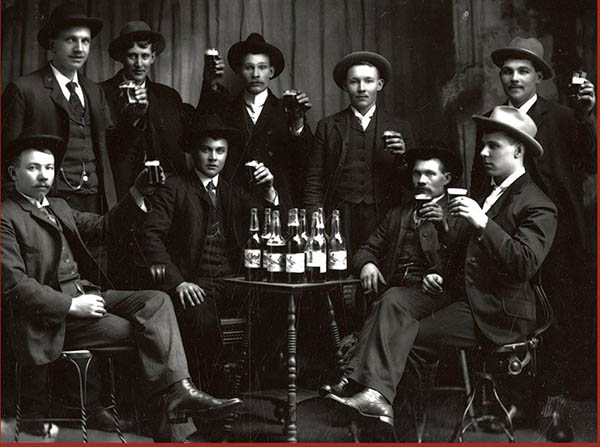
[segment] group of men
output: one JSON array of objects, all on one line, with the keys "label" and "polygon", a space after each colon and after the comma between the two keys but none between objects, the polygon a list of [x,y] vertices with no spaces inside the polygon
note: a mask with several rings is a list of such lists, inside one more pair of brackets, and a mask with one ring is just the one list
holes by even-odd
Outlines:
[{"label": "group of men", "polygon": [[[150,68],[165,47],[165,38],[140,20],[127,23],[109,47],[109,55],[124,66],[114,77],[96,85],[81,74],[93,39],[103,26],[100,19],[87,16],[77,3],[67,2],[56,7],[38,34],[39,43],[52,54],[48,66],[9,83],[2,96],[3,184],[12,183],[2,201],[2,298],[8,313],[11,346],[31,386],[22,391],[29,409],[44,413],[46,367],[64,350],[128,343],[136,344],[155,423],[153,436],[156,441],[182,441],[194,431],[192,424],[169,424],[182,417],[220,418],[235,411],[243,403],[238,399],[218,399],[200,391],[192,383],[186,360],[196,347],[214,364],[220,348],[219,314],[236,305],[222,278],[240,271],[241,250],[248,236],[249,207],[279,209],[284,216],[289,207],[339,209],[354,270],[373,302],[345,376],[337,384],[324,386],[321,393],[331,402],[366,419],[393,425],[392,406],[400,382],[420,375],[420,369],[446,347],[467,347],[486,342],[500,344],[523,340],[535,325],[533,285],[547,256],[562,259],[573,246],[572,225],[582,202],[581,163],[591,170],[595,156],[595,131],[590,114],[595,105],[594,84],[585,80],[571,110],[535,95],[538,82],[553,75],[537,39],[517,39],[492,54],[509,102],[475,118],[482,146],[475,153],[472,195],[449,200],[446,187],[461,181],[462,163],[445,144],[431,141],[418,145],[407,122],[377,106],[377,94],[391,81],[392,64],[380,54],[364,51],[348,54],[335,65],[333,81],[349,95],[350,107],[318,122],[314,137],[304,115],[312,107],[308,95],[299,90],[292,111],[268,87],[285,68],[283,52],[254,32],[230,48],[226,58],[243,85],[242,93],[233,98],[220,82],[226,66],[221,58],[204,67],[204,80],[197,108],[184,104],[175,89],[149,80]],[[114,288],[141,288],[121,273],[141,271],[146,289],[151,270],[161,272],[149,290],[118,291]],[[160,160],[160,182],[151,182],[147,160]],[[427,194],[431,199],[423,207],[416,207],[416,194]],[[42,435],[49,425],[30,425],[23,428]],[[133,80],[131,97],[119,84]],[[103,429],[106,416],[99,410],[97,425]]]}]

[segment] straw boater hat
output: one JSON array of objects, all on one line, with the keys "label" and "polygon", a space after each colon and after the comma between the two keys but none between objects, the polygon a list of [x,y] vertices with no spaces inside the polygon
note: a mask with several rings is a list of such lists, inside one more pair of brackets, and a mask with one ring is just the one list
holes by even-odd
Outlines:
[{"label": "straw boater hat", "polygon": [[6,176],[8,166],[22,151],[30,149],[50,150],[54,156],[55,160],[55,172],[59,169],[66,150],[66,142],[60,137],[54,135],[40,134],[32,134],[30,135],[24,135],[6,144],[2,144],[2,162],[4,166],[3,172]]},{"label": "straw boater hat", "polygon": [[227,57],[228,62],[234,72],[238,73],[245,55],[250,54],[266,54],[269,56],[270,62],[274,67],[274,74],[272,78],[275,78],[281,74],[285,67],[285,62],[283,54],[278,48],[268,43],[264,40],[263,36],[257,33],[253,33],[248,36],[246,40],[238,42],[231,47],[228,52]]},{"label": "straw boater hat", "polygon": [[384,57],[374,52],[362,51],[351,53],[343,57],[336,65],[333,72],[333,77],[337,85],[342,89],[343,89],[348,69],[352,66],[366,62],[372,64],[378,69],[380,78],[384,79],[384,86],[388,83],[391,78],[392,72],[392,68],[390,62]]},{"label": "straw boater hat", "polygon": [[51,37],[59,31],[68,27],[77,26],[84,26],[89,27],[92,39],[102,30],[103,22],[101,19],[87,16],[84,10],[79,4],[69,1],[57,6],[53,9],[47,22],[41,28],[38,33],[38,41],[40,45],[49,50],[51,43]]},{"label": "straw boater hat", "polygon": [[130,21],[121,30],[118,37],[111,42],[108,49],[110,57],[120,62],[123,62],[124,54],[131,46],[131,42],[140,41],[151,41],[153,51],[158,56],[165,48],[165,38],[161,33],[151,30],[150,26],[143,21]]},{"label": "straw boater hat", "polygon": [[484,131],[503,131],[525,144],[527,151],[531,153],[534,157],[542,157],[544,152],[540,143],[534,138],[537,132],[537,127],[534,122],[529,116],[518,109],[511,106],[496,106],[489,117],[474,115],[472,117],[476,124],[484,129]]},{"label": "straw boater hat", "polygon": [[225,125],[217,114],[207,115],[199,116],[193,119],[182,139],[182,146],[186,152],[190,152],[197,146],[197,142],[204,136],[218,137],[226,139],[230,148],[238,144],[242,138],[241,130]]},{"label": "straw boater hat", "polygon": [[529,38],[515,37],[507,47],[498,49],[491,53],[491,58],[496,65],[501,68],[507,59],[526,59],[532,62],[537,71],[541,71],[544,79],[549,79],[553,77],[553,69],[544,59],[544,50],[543,46],[539,40],[533,37]]},{"label": "straw boater hat", "polygon": [[[405,158],[410,172],[412,172],[413,167],[416,160],[426,160],[434,158],[437,158],[441,160],[446,168],[452,175],[452,182],[458,180],[462,174],[462,164],[460,160],[454,152],[450,151],[448,147],[442,142],[438,141],[425,141],[420,145],[406,152]],[[412,188],[412,182],[410,179],[407,184]]]}]

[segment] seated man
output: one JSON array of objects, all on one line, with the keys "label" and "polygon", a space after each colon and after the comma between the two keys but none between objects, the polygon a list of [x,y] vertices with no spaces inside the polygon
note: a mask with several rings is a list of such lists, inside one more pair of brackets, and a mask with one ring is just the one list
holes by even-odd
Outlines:
[{"label": "seated man", "polygon": [[153,425],[155,441],[182,441],[193,431],[180,426],[179,433],[172,432],[166,420],[187,419],[189,414],[219,417],[233,412],[241,403],[239,399],[220,400],[201,392],[190,382],[186,358],[172,305],[167,295],[157,291],[117,291],[104,288],[110,282],[83,242],[83,238],[90,240],[105,235],[112,239],[146,208],[143,197],[155,188],[149,182],[147,170],[141,173],[127,195],[105,216],[75,211],[62,199],[45,197],[52,185],[55,173],[66,149],[65,141],[56,136],[34,135],[19,138],[2,150],[8,174],[15,183],[15,189],[2,203],[1,229],[2,233],[2,304],[10,316],[10,340],[16,356],[23,368],[23,397],[41,417],[48,405],[45,379],[48,364],[57,359],[62,351],[134,343],[146,382],[144,392],[151,405],[162,409],[151,413],[157,423]]},{"label": "seated man", "polygon": [[[356,371],[357,376],[343,377],[340,383],[332,386],[326,385],[321,388],[321,394],[347,395],[350,389],[360,391],[356,381],[365,375],[374,376],[374,382],[365,382],[379,390],[374,372],[389,369],[384,358],[393,346],[394,351],[406,353],[391,359],[394,369],[403,369],[405,361],[418,329],[418,321],[448,303],[439,273],[442,261],[438,232],[445,232],[448,203],[447,186],[462,173],[461,161],[441,143],[429,142],[419,147],[408,151],[406,157],[409,171],[412,175],[411,185],[414,192],[400,204],[389,210],[384,220],[355,255],[353,261],[355,269],[360,272],[361,284],[367,293],[377,293],[384,286],[390,286],[380,296],[364,325],[348,369]],[[425,194],[431,199],[420,208],[415,198]],[[384,333],[378,348],[374,349],[375,334]]]},{"label": "seated man", "polygon": [[[483,343],[499,345],[520,341],[529,335],[535,324],[535,299],[532,283],[552,245],[557,223],[557,211],[555,205],[533,182],[525,171],[523,161],[526,152],[537,157],[543,156],[543,148],[534,138],[537,129],[531,118],[513,107],[501,106],[495,108],[490,118],[474,116],[475,122],[483,128],[484,147],[480,154],[493,186],[499,185],[477,201],[465,196],[455,198],[449,205],[447,245],[450,253],[459,253],[463,256],[448,256],[449,261],[442,271],[446,280],[438,279],[451,298],[451,303],[413,324],[408,343],[397,331],[398,319],[378,321],[380,305],[376,306],[361,336],[367,346],[361,352],[370,349],[368,364],[361,358],[352,358],[353,371],[350,376],[331,388],[328,398],[335,404],[357,415],[393,424],[392,403],[401,380],[418,383],[426,363],[435,360],[444,348],[467,348]],[[440,289],[432,281],[423,280],[423,290],[430,293]]]},{"label": "seated man", "polygon": [[[227,182],[221,174],[227,159],[230,147],[240,143],[242,135],[239,130],[224,125],[217,115],[200,116],[187,133],[184,147],[192,156],[195,167],[182,177],[170,176],[151,198],[153,211],[147,215],[142,224],[143,255],[148,266],[159,264],[165,265],[164,279],[158,286],[172,295],[186,348],[191,352],[195,345],[199,346],[208,365],[212,365],[220,353],[221,344],[218,307],[224,306],[222,302],[228,297],[222,277],[238,272],[243,247],[248,236],[250,209],[253,199],[236,186]],[[273,186],[273,174],[260,162],[253,172],[253,181],[267,206],[278,205],[277,193]]]}]

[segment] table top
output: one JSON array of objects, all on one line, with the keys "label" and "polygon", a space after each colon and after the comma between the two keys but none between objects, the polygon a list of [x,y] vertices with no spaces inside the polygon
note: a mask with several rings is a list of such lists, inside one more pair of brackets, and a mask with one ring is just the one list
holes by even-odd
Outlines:
[{"label": "table top", "polygon": [[288,283],[259,281],[250,281],[246,280],[241,276],[236,277],[224,277],[224,281],[237,285],[250,287],[251,286],[266,289],[270,291],[275,291],[290,292],[303,290],[312,291],[322,290],[338,286],[352,284],[359,284],[361,280],[354,278],[350,278],[335,280],[329,280],[321,282],[311,283]]}]

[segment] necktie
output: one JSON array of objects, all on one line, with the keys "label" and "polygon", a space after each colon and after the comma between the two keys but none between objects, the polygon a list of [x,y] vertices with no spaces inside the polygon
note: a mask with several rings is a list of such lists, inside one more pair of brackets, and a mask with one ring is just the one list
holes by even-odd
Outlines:
[{"label": "necktie", "polygon": [[83,116],[84,114],[84,107],[79,97],[76,92],[77,83],[73,82],[66,83],[66,85],[70,92],[69,102],[73,109],[76,114]]},{"label": "necktie", "polygon": [[42,212],[48,219],[51,222],[55,225],[57,224],[57,220],[56,219],[53,215],[48,209],[47,207],[42,206],[40,209]]},{"label": "necktie", "polygon": [[211,179],[206,186],[207,191],[210,199],[214,207],[216,207],[216,189]]}]

